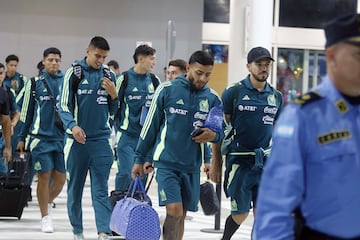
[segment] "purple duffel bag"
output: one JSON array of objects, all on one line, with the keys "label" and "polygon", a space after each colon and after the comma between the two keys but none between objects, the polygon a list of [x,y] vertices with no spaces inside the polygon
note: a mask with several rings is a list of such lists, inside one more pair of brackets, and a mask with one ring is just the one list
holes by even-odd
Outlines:
[{"label": "purple duffel bag", "polygon": [[[139,176],[137,176],[130,185],[129,190],[130,196],[126,196],[122,199],[117,202],[114,208],[111,216],[110,225],[110,229],[116,233],[124,237],[128,240],[159,240],[161,233],[159,217],[156,211],[145,201],[146,197],[145,189],[141,180]],[[141,201],[133,198],[134,194],[138,188],[141,192],[143,197]]]}]

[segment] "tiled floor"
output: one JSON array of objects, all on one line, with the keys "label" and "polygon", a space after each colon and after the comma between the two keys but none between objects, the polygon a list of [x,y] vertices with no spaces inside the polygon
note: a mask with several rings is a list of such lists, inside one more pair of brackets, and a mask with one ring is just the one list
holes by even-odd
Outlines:
[{"label": "tiled floor", "polygon": [[[66,203],[66,185],[60,195],[55,201],[57,206],[53,211],[53,220],[55,231],[54,233],[42,233],[40,230],[40,213],[37,205],[36,192],[36,183],[32,185],[33,193],[33,200],[24,210],[21,220],[0,218],[0,239],[13,240],[39,240],[43,239],[54,240],[72,240],[73,238],[70,225],[67,214]],[[189,212],[185,224],[185,229],[184,240],[199,240],[203,239],[212,240],[217,240],[221,238],[221,231],[224,226],[225,220],[229,213],[230,202],[223,196],[221,205],[222,207],[221,212],[220,231],[215,229],[215,216],[205,216],[201,210],[195,213]],[[83,201],[83,215],[84,235],[87,240],[97,240],[97,235],[95,225],[93,209],[91,204],[89,180],[85,187]],[[232,239],[250,240],[250,234],[254,215],[250,214],[247,220],[239,229]],[[154,207],[160,215],[160,219],[164,218],[166,209],[158,207],[158,203],[156,191],[157,185],[154,180],[149,192]],[[114,185],[114,178],[116,169],[112,169],[111,176],[109,182],[109,190],[113,189]],[[208,233],[208,231],[213,231],[216,233]]]}]

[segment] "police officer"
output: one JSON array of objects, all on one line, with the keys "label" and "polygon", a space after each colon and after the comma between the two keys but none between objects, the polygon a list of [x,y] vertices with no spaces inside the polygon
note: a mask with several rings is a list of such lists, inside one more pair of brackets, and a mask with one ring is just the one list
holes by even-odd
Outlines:
[{"label": "police officer", "polygon": [[274,131],[272,152],[267,161],[260,185],[258,201],[257,216],[255,223],[255,238],[263,240],[269,239],[294,239],[294,222],[293,213],[296,208],[296,216],[302,216],[305,227],[301,230],[302,235],[298,239],[314,240],[321,239],[360,239],[360,193],[358,186],[360,179],[360,24],[360,14],[352,14],[332,20],[325,28],[327,75],[321,84],[312,91],[298,98],[294,104],[288,105],[278,121]]}]

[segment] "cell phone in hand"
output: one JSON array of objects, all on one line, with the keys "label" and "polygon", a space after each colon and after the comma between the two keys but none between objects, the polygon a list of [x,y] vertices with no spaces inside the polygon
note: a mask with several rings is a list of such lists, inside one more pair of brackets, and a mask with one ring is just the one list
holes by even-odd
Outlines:
[{"label": "cell phone in hand", "polygon": [[197,128],[195,129],[191,132],[191,136],[194,137],[199,136],[203,131],[203,129],[201,128]]}]

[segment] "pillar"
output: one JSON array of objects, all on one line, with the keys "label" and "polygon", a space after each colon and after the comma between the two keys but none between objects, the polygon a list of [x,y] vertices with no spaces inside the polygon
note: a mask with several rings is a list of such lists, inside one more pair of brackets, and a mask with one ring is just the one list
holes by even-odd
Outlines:
[{"label": "pillar", "polygon": [[228,77],[228,85],[242,80],[249,73],[246,67],[247,61],[247,54],[250,49],[257,46],[261,46],[267,48],[271,53],[272,39],[273,11],[273,0],[230,0],[230,29],[229,52]]}]

